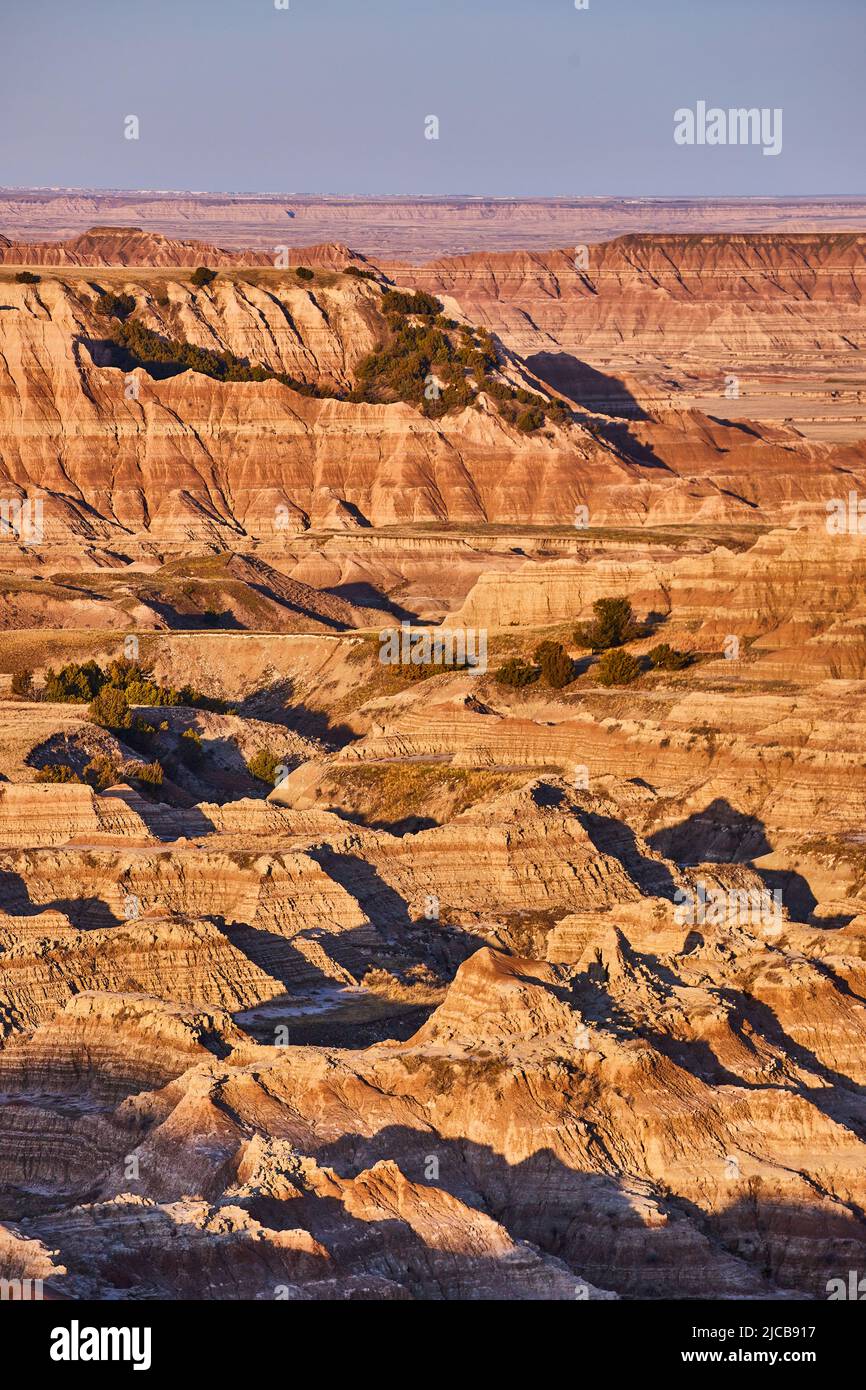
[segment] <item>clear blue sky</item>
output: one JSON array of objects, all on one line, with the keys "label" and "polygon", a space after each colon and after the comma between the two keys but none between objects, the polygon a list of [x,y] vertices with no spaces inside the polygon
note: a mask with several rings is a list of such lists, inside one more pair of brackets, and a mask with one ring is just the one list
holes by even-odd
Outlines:
[{"label": "clear blue sky", "polygon": [[[0,28],[0,184],[288,192],[532,195],[710,195],[866,193],[862,139],[866,121],[866,0],[590,0],[588,11],[576,11],[573,0],[291,0],[287,12],[261,0],[1,0]],[[716,106],[782,107],[783,153],[772,159],[753,147],[683,147],[673,143],[673,111],[702,99]],[[441,122],[438,142],[424,139],[424,117],[435,113]],[[124,116],[140,117],[140,140],[123,139]]]}]

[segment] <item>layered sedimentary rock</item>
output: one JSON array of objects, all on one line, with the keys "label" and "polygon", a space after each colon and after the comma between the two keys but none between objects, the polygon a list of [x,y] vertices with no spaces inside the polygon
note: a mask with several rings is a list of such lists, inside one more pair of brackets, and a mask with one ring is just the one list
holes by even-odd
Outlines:
[{"label": "layered sedimentary rock", "polygon": [[[1,245],[0,503],[42,500],[37,543],[7,526],[0,568],[0,1277],[43,1280],[48,1297],[318,1299],[815,1298],[864,1258],[866,955],[864,567],[856,498],[865,481],[861,446],[812,446],[791,428],[584,398],[629,374],[593,362],[699,354],[814,352],[847,373],[862,342],[859,238],[628,240],[600,249],[579,284],[559,256],[439,264],[431,281],[449,315],[477,315],[532,353],[538,376],[505,344],[499,378],[547,394],[540,358],[560,333],[589,358],[569,424],[517,430],[490,397],[435,420],[409,406],[342,400],[381,329],[380,288],[341,247],[307,254],[314,280],[125,228],[40,251],[38,284],[14,283],[21,246]],[[323,395],[269,381],[222,383],[190,370],[169,376],[110,365],[97,287],[133,294],[135,318],[156,332],[268,365]],[[414,669],[380,660],[383,628],[441,618],[489,638],[488,670]],[[68,671],[71,705],[40,700],[50,668],[96,660],[104,672],[132,650],[141,667],[138,697],[189,701],[99,716]],[[640,626],[626,641],[629,684],[612,687],[576,629],[605,597],[628,598]],[[565,685],[541,670],[540,641],[565,644]],[[218,280],[193,294],[189,265],[218,265]],[[536,668],[517,686],[498,666],[513,657]],[[826,527],[831,499],[847,499],[846,527]],[[687,656],[651,658],[660,642]]]},{"label": "layered sedimentary rock", "polygon": [[[816,1296],[835,1263],[860,1257],[864,1122],[860,1096],[866,984],[859,931],[818,932],[771,904],[763,875],[728,861],[680,866],[636,831],[653,800],[624,782],[611,800],[547,776],[404,840],[270,801],[162,809],[120,789],[98,795],[84,787],[6,788],[3,805],[21,846],[3,850],[0,1160],[4,1274],[45,1278],[54,1294],[117,1296],[123,1288],[170,1296],[591,1298],[611,1295]],[[358,1008],[382,1040],[348,1050],[333,1040]],[[739,904],[734,918],[681,912],[702,888]],[[80,843],[58,845],[46,798]],[[484,708],[466,711],[478,721],[502,719]]]},{"label": "layered sedimentary rock", "polygon": [[[183,1296],[206,1285],[221,1297],[229,1277],[246,1297],[423,1296],[596,1297],[600,1286],[622,1293],[816,1296],[831,1269],[862,1255],[863,1146],[856,1038],[862,1050],[864,1009],[808,959],[809,937],[786,934],[771,944],[757,931],[681,933],[679,947],[650,927],[617,926],[616,913],[574,964],[530,960],[482,949],[460,968],[443,1004],[409,1040],[356,1051],[256,1047],[238,1040],[227,1020],[139,1002],[120,1020],[121,1001],[86,995],[60,1015],[70,1082],[56,1074],[45,1028],[4,1050],[4,1174],[17,1206],[13,1250],[31,1271],[53,1250],[54,1289],[105,1294],[125,1284]],[[78,1095],[77,1132],[88,1151],[68,1143],[74,1116],[31,1094],[37,1076]],[[53,1131],[37,1169],[17,1166],[29,1123]],[[27,1192],[36,1181],[65,1187],[66,1211],[37,1213]],[[853,1081],[832,1086],[843,1038]],[[842,975],[859,988],[863,967],[842,959]],[[158,1256],[174,1227],[180,1237],[170,1264]],[[797,1022],[800,995],[809,999],[809,1029]],[[779,983],[794,970],[790,1013]],[[158,1064],[144,1043],[151,1033],[162,1040]],[[91,1060],[83,1073],[74,1066],[82,1046]],[[386,1220],[390,1239],[375,1239]]]},{"label": "layered sedimentary rock", "polygon": [[[570,384],[604,406],[629,404],[623,385],[580,371],[585,359],[640,367],[650,358],[658,362],[687,361],[704,373],[711,362],[727,362],[730,371],[753,360],[813,365],[817,354],[824,365],[864,348],[863,286],[866,275],[866,241],[862,233],[836,234],[805,232],[797,234],[630,235],[579,250],[573,247],[542,253],[516,252],[444,258],[423,267],[405,268],[405,276],[430,292],[451,294],[471,318],[490,325],[542,371],[542,358],[564,391]],[[720,409],[725,398],[720,381]]]},{"label": "layered sedimentary rock", "polygon": [[[741,694],[734,703],[726,693],[658,691],[625,699],[618,690],[595,697],[591,708],[555,706],[543,699],[519,712],[498,709],[461,696],[409,705],[379,715],[370,733],[325,767],[407,759],[447,760],[455,767],[508,771],[554,769],[578,785],[609,788],[609,779],[641,779],[630,814],[653,832],[677,825],[681,849],[694,857],[735,857],[741,846],[747,857],[768,853],[771,842],[806,836],[817,822],[828,835],[858,833],[866,807],[862,749],[866,737],[858,716],[860,683],[838,682],[821,691],[822,720],[815,721],[815,695]],[[315,804],[315,780],[293,773],[275,796],[300,804]]]},{"label": "layered sedimentary rock", "polygon": [[[586,508],[593,524],[785,519],[826,514],[826,501],[863,481],[863,445],[809,445],[791,430],[724,425],[692,412],[615,428],[587,417],[527,435],[505,421],[483,392],[475,406],[431,420],[406,404],[380,405],[304,396],[274,381],[223,383],[189,370],[160,381],[136,368],[134,391],[120,368],[104,366],[106,323],[95,311],[95,298],[78,283],[61,278],[35,286],[6,286],[8,311],[0,316],[0,458],[11,501],[42,501],[38,535],[55,543],[74,537],[109,547],[147,539],[169,549],[187,541],[225,547],[279,538],[310,523],[332,529],[348,525],[430,521],[574,524],[578,508]],[[136,297],[141,322],[156,332],[221,350],[335,391],[349,385],[356,362],[377,341],[379,288],[369,281],[339,277],[329,286],[306,290],[286,277],[277,290],[228,279],[203,292],[170,281],[165,303],[131,278],[116,285]],[[513,357],[504,369],[514,382],[542,385]]]},{"label": "layered sedimentary rock", "polygon": [[[265,251],[227,250],[208,242],[173,238],[156,231],[115,223],[108,225],[93,225],[71,238],[61,241],[14,240],[0,235],[0,264],[51,267],[137,267],[175,269],[204,265],[221,269],[245,267],[274,267],[278,258],[273,247]],[[280,259],[284,265],[305,265],[340,269],[346,264],[362,261],[346,247],[330,240],[322,245],[306,244],[302,256],[286,246]]]},{"label": "layered sedimentary rock", "polygon": [[0,225],[13,239],[80,237],[100,223],[106,232],[142,227],[151,234],[185,238],[193,232],[225,246],[257,249],[271,257],[276,243],[305,248],[312,242],[346,241],[375,258],[387,253],[424,261],[447,253],[534,248],[543,252],[552,246],[599,241],[647,229],[672,233],[813,231],[816,227],[846,231],[863,227],[866,216],[863,198],[749,199],[568,198],[532,199],[462,197],[418,198],[407,196],[388,198],[146,193],[110,194],[98,189],[12,190],[0,193]]},{"label": "layered sedimentary rock", "polygon": [[582,554],[541,564],[535,559],[506,570],[487,569],[449,620],[455,624],[493,628],[542,626],[588,616],[595,601],[628,591],[636,608],[689,627],[699,641],[730,632],[744,639],[759,638],[759,648],[783,645],[786,637],[808,641],[813,635],[825,650],[845,640],[844,629],[864,617],[863,579],[866,574],[866,534],[829,532],[830,512],[825,512],[824,523],[761,535],[743,552],[724,545],[700,556],[665,554],[615,555],[587,545]]}]

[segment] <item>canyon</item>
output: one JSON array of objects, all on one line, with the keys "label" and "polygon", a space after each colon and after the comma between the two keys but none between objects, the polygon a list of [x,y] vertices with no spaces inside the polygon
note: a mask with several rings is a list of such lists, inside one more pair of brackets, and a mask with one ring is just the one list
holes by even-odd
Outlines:
[{"label": "canyon", "polygon": [[[866,233],[856,200],[678,208],[675,202],[608,206],[291,200],[292,219],[279,200],[3,192],[0,203],[0,936],[0,1278],[38,1280],[52,1299],[446,1300],[817,1299],[866,1257],[866,763],[866,533],[857,500],[866,496]],[[487,667],[383,660],[402,624],[414,632],[484,631]],[[610,643],[586,634],[616,600],[628,600],[630,624]],[[292,249],[278,268],[271,243],[281,207]],[[611,653],[630,658],[627,680],[606,680]],[[686,919],[683,901],[727,904]],[[567,678],[553,680],[548,649],[559,649]],[[580,218],[588,256],[566,245]]]}]

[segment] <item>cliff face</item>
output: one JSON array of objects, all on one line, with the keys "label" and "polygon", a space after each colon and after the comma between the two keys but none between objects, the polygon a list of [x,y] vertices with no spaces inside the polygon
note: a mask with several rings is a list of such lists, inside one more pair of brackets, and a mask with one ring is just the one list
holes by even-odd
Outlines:
[{"label": "cliff face", "polygon": [[[81,281],[61,277],[33,286],[5,284],[0,319],[0,474],[11,496],[42,494],[45,537],[56,541],[70,535],[99,542],[149,538],[170,546],[190,539],[217,544],[277,537],[308,524],[336,527],[431,520],[574,524],[576,506],[588,506],[593,525],[734,518],[776,520],[823,512],[827,498],[845,495],[864,464],[864,446],[810,446],[789,430],[721,426],[696,413],[607,424],[577,415],[573,424],[522,435],[483,395],[477,405],[432,421],[408,405],[368,405],[304,396],[273,381],[224,384],[189,370],[159,381],[137,368],[130,383],[121,369],[105,365],[106,322],[94,310],[95,295]],[[134,295],[142,325],[201,347],[221,349],[336,393],[349,387],[357,361],[374,347],[381,324],[377,286],[337,274],[311,291],[292,277],[274,286],[225,279],[203,292],[170,280],[162,292],[130,277],[111,286]],[[518,358],[506,356],[503,370],[510,381],[540,387]]]},{"label": "cliff face", "polygon": [[[119,267],[176,268],[203,265],[220,269],[243,267],[274,267],[278,248],[273,246],[265,250],[230,250],[202,241],[175,238],[133,226],[92,226],[67,240],[27,241],[0,236],[0,264],[51,267]],[[348,248],[338,243],[329,242],[319,245],[307,245],[301,252],[285,247],[282,259],[288,265],[325,266],[339,268],[358,259]]]},{"label": "cliff face", "polygon": [[577,386],[599,396],[605,384],[579,375],[578,366],[557,359],[559,353],[627,369],[680,361],[700,372],[721,363],[729,373],[753,361],[814,368],[818,354],[823,365],[866,347],[866,237],[863,233],[767,235],[635,235],[584,247],[580,262],[575,246],[547,252],[482,253],[442,258],[422,267],[394,266],[391,270],[430,292],[452,294],[469,317],[494,329],[540,370],[559,372],[561,389]]}]

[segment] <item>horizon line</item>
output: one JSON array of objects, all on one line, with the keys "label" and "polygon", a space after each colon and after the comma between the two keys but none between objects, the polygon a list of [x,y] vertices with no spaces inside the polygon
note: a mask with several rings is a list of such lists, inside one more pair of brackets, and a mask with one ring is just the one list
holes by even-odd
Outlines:
[{"label": "horizon line", "polygon": [[100,196],[123,195],[142,195],[172,197],[249,199],[254,200],[281,199],[348,199],[378,201],[408,200],[437,202],[450,200],[533,203],[538,202],[717,202],[726,201],[749,202],[815,201],[832,199],[866,202],[866,193],[841,192],[762,194],[723,193],[705,194],[668,193],[663,194],[620,193],[482,194],[461,192],[439,193],[390,192],[386,193],[340,192],[309,192],[277,190],[176,189],[90,185],[0,185],[0,193],[77,194],[89,193]]}]

